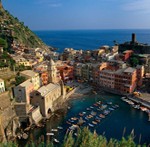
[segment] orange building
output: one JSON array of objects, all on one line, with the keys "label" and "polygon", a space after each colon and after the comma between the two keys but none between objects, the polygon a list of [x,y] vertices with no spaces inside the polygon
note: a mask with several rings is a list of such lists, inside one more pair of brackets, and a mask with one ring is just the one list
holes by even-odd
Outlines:
[{"label": "orange building", "polygon": [[44,72],[40,74],[41,80],[42,85],[47,85],[48,83],[48,72]]},{"label": "orange building", "polygon": [[107,66],[105,67],[107,68],[100,68],[99,75],[99,85],[104,88],[107,89],[109,89],[115,92],[115,93],[122,94],[128,94],[133,92],[137,86],[137,69],[129,67],[124,68],[120,68],[116,69],[112,67],[109,65]]},{"label": "orange building", "polygon": [[59,72],[62,80],[66,82],[66,81],[74,79],[74,70],[73,66],[70,66],[66,64],[65,65],[57,67],[57,69]]}]

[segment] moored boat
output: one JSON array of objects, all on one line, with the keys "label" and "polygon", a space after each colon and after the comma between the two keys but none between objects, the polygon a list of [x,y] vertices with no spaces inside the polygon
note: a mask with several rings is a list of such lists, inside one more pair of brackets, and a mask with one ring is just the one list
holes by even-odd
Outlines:
[{"label": "moored boat", "polygon": [[95,119],[96,122],[100,122],[100,119]]},{"label": "moored boat", "polygon": [[54,133],[46,133],[47,136],[54,136]]},{"label": "moored boat", "polygon": [[74,121],[79,119],[76,117],[72,117],[71,120],[75,120]]},{"label": "moored boat", "polygon": [[56,128],[62,130],[64,128],[60,126],[59,126]]},{"label": "moored boat", "polygon": [[101,114],[100,115],[99,114],[100,118],[105,118],[105,115]]},{"label": "moored boat", "polygon": [[94,127],[94,125],[89,123],[88,125],[91,127]]},{"label": "moored boat", "polygon": [[92,121],[92,123],[96,125],[98,123],[96,121]]},{"label": "moored boat", "polygon": [[111,108],[107,108],[111,111],[114,111],[114,109],[110,107]]},{"label": "moored boat", "polygon": [[57,129],[51,129],[52,132],[57,132],[59,130]]},{"label": "moored boat", "polygon": [[57,143],[59,143],[59,140],[55,138],[54,137],[54,142]]}]

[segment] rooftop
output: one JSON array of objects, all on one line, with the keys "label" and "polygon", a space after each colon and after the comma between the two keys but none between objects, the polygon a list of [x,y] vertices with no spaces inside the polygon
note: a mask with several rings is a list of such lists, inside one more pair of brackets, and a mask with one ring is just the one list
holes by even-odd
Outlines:
[{"label": "rooftop", "polygon": [[0,82],[3,82],[4,80],[0,78]]},{"label": "rooftop", "polygon": [[19,85],[19,86],[23,87],[27,87],[26,88],[32,85],[33,85],[33,84],[29,78],[28,80],[27,80]]},{"label": "rooftop", "polygon": [[41,96],[45,96],[46,95],[50,92],[54,90],[56,88],[60,87],[60,85],[59,84],[55,84],[51,83],[45,86],[43,86],[37,90],[40,94],[41,92]]},{"label": "rooftop", "polygon": [[132,73],[137,69],[130,67],[128,67],[128,68],[124,70],[124,72],[128,73]]},{"label": "rooftop", "polygon": [[31,70],[26,70],[19,73],[30,77],[34,77],[36,73],[37,72],[35,72]]}]

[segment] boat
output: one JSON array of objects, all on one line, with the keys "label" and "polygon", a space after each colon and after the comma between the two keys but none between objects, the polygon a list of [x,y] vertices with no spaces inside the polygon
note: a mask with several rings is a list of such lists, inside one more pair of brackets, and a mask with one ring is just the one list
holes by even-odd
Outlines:
[{"label": "boat", "polygon": [[95,103],[99,104],[97,105],[101,105],[101,101],[99,101]]},{"label": "boat", "polygon": [[94,115],[89,115],[90,118],[94,117],[92,116]]},{"label": "boat", "polygon": [[110,106],[114,109],[116,109],[116,106]]},{"label": "boat", "polygon": [[91,106],[90,106],[91,109],[95,108]]},{"label": "boat", "polygon": [[92,115],[88,115],[87,118],[89,119],[93,117]]},{"label": "boat", "polygon": [[126,98],[127,97],[122,97],[120,98],[124,101]]},{"label": "boat", "polygon": [[96,122],[100,122],[100,119],[95,119]]},{"label": "boat", "polygon": [[64,128],[60,126],[59,126],[56,128],[62,130]]},{"label": "boat", "polygon": [[118,108],[119,108],[119,105],[116,104],[115,107]]},{"label": "boat", "polygon": [[93,116],[97,115],[96,114],[96,112],[92,111],[91,114]]},{"label": "boat", "polygon": [[59,130],[57,129],[51,129],[52,132],[57,132]]},{"label": "boat", "polygon": [[88,108],[86,110],[90,111],[92,109]]},{"label": "boat", "polygon": [[85,117],[85,120],[89,120],[89,118]]},{"label": "boat", "polygon": [[133,105],[134,105],[134,102],[130,101],[128,101],[128,104]]},{"label": "boat", "polygon": [[54,136],[54,133],[46,133],[47,136]]},{"label": "boat", "polygon": [[142,106],[139,108],[143,111],[147,111],[148,109],[146,107]]},{"label": "boat", "polygon": [[67,121],[65,122],[70,125],[71,125],[71,122]]},{"label": "boat", "polygon": [[98,123],[96,121],[92,121],[92,123],[96,125]]},{"label": "boat", "polygon": [[54,142],[57,143],[59,143],[59,139],[58,141],[55,137],[54,140]]},{"label": "boat", "polygon": [[95,103],[96,104],[92,104],[97,107],[99,105]]},{"label": "boat", "polygon": [[79,119],[76,117],[72,117],[71,120],[75,120],[74,121]]},{"label": "boat", "polygon": [[109,109],[108,107],[109,110],[114,111],[114,109],[110,107]]},{"label": "boat", "polygon": [[91,127],[94,127],[94,125],[89,123],[88,125]]},{"label": "boat", "polygon": [[107,102],[107,104],[112,105],[112,102]]},{"label": "boat", "polygon": [[101,118],[97,116],[96,115],[96,119],[101,120]]},{"label": "boat", "polygon": [[104,105],[100,106],[101,109],[105,109],[107,106],[108,105]]},{"label": "boat", "polygon": [[77,133],[75,133],[73,134],[77,137],[78,136]]},{"label": "boat", "polygon": [[95,94],[97,94],[97,92],[95,91],[92,92]]},{"label": "boat", "polygon": [[111,112],[108,110],[104,110],[103,114],[106,115],[107,115]]},{"label": "boat", "polygon": [[83,116],[84,114],[83,113],[79,113],[79,116]]},{"label": "boat", "polygon": [[69,120],[71,119],[67,120],[72,123],[75,121],[73,120]]},{"label": "boat", "polygon": [[71,125],[73,126],[69,127],[70,130],[74,130],[80,127],[77,125]]},{"label": "boat", "polygon": [[105,118],[105,115],[101,114],[100,115],[99,114],[100,118]]}]

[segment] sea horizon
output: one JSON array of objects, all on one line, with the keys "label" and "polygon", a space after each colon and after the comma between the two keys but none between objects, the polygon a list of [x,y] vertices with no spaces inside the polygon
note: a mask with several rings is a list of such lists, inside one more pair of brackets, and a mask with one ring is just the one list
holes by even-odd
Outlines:
[{"label": "sea horizon", "polygon": [[136,35],[136,39],[139,43],[143,43],[150,44],[150,29],[109,29],[103,30],[105,29],[93,30],[88,30],[84,29],[86,30],[44,30],[34,31],[34,32],[38,37],[42,39],[42,41],[46,43],[49,46],[51,46],[58,49],[58,52],[64,52],[62,51],[66,48],[73,48],[79,50],[79,49],[86,50],[92,50],[97,49],[101,46],[105,45],[112,46],[114,45],[114,40],[117,41],[118,44],[121,44],[125,42],[131,41],[132,36],[131,38],[132,33],[135,33]]},{"label": "sea horizon", "polygon": [[95,28],[91,29],[86,29],[82,28],[84,29],[31,29],[33,32],[38,31],[98,31],[96,30],[101,31],[105,30],[103,31],[110,30],[150,30],[150,28],[110,28],[106,29],[108,28],[104,29],[103,28],[101,29],[93,29]]}]

